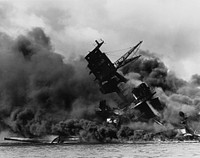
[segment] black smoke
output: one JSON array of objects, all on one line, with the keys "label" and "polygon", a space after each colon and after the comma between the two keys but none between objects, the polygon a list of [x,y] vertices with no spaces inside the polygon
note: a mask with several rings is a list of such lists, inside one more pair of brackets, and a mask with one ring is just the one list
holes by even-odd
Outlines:
[{"label": "black smoke", "polygon": [[196,74],[192,76],[191,80],[192,84],[197,85],[195,86],[200,86],[200,75]]},{"label": "black smoke", "polygon": [[[145,82],[152,88],[157,92],[157,96],[159,97],[162,104],[166,107],[163,113],[162,119],[165,122],[171,123],[172,125],[176,126],[180,123],[180,119],[179,112],[182,111],[190,118],[191,122],[190,122],[193,129],[199,131],[199,125],[197,126],[199,119],[200,102],[199,101],[200,97],[199,80],[199,75],[197,74],[192,76],[191,80],[187,82],[177,77],[174,72],[169,70],[161,60],[154,54],[150,53],[147,51],[140,51],[139,53],[144,55],[136,61],[131,63],[124,67],[120,70],[133,81],[132,82],[137,84],[141,82]],[[192,125],[195,124],[195,126]]]},{"label": "black smoke", "polygon": [[185,81],[181,79],[177,78],[173,72],[169,72],[168,68],[165,65],[158,57],[155,57],[155,55],[148,52],[141,51],[140,54],[144,56],[140,58],[136,61],[122,68],[122,71],[125,75],[133,72],[138,74],[138,79],[143,82],[146,82],[149,86],[154,87],[161,87],[164,91],[168,91],[173,93],[175,92],[181,87],[185,85],[186,85],[186,81]]},{"label": "black smoke", "polygon": [[0,36],[0,90],[0,129],[8,128],[12,131],[20,134],[26,136],[43,135],[41,134],[51,133],[51,127],[55,124],[70,118],[86,118],[92,116],[94,113],[95,106],[103,97],[99,91],[97,84],[93,83],[93,77],[88,75],[88,71],[85,60],[82,56],[77,60],[69,59],[65,64],[63,56],[55,52],[50,39],[41,28],[35,28],[24,35],[20,35],[15,39],[3,33]]},{"label": "black smoke", "polygon": [[[49,134],[68,135],[80,135],[85,141],[98,141],[107,142],[118,139],[127,140],[151,140],[158,136],[162,136],[162,134],[154,134],[164,131],[166,137],[170,138],[175,135],[171,130],[180,122],[179,112],[182,111],[191,119],[191,126],[198,127],[200,104],[199,75],[194,75],[189,83],[177,77],[173,72],[168,70],[164,63],[154,54],[147,51],[140,51],[143,56],[136,61],[127,65],[120,70],[122,74],[130,80],[121,87],[124,88],[124,94],[129,95],[132,87],[137,86],[140,82],[145,82],[157,92],[162,104],[166,107],[161,118],[163,122],[167,122],[167,127],[159,127],[151,122],[144,123],[138,122],[118,127],[94,121],[96,118],[95,109],[98,105],[100,100],[106,99],[109,105],[116,107],[120,101],[116,94],[102,95],[99,90],[98,84],[94,82],[94,76],[90,75],[84,57],[80,56],[77,60],[71,58],[66,59],[55,51],[50,39],[41,28],[35,28],[27,33],[14,38],[9,36],[4,33],[0,33],[0,130],[3,131],[7,130],[25,137],[30,137],[41,136]],[[136,131],[141,129],[143,132]]]}]

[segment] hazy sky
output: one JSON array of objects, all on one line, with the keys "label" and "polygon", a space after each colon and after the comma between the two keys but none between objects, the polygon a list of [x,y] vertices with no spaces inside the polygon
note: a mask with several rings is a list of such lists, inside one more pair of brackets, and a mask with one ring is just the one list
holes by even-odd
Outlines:
[{"label": "hazy sky", "polygon": [[[185,79],[189,79],[191,75],[196,73],[200,74],[200,17],[200,0],[0,0],[0,32],[5,32],[14,37],[29,30],[34,27],[42,27],[47,34],[51,37],[52,43],[56,51],[67,57],[71,56],[75,56],[79,54],[83,55],[85,54],[94,47],[94,40],[102,38],[106,43],[101,50],[110,51],[117,49],[126,48],[131,46],[142,40],[144,41],[141,49],[156,53],[162,58],[169,69],[175,71],[178,76]],[[115,55],[120,57],[119,52]],[[109,56],[113,59],[117,57]]]}]

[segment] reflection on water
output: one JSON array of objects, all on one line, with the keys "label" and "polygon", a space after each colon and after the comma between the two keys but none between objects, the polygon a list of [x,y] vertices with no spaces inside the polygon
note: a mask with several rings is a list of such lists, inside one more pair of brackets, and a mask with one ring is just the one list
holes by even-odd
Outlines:
[{"label": "reflection on water", "polygon": [[72,145],[36,145],[4,144],[0,145],[0,158],[25,158],[29,157],[32,158],[41,157],[60,158],[64,157],[73,158],[130,158],[151,158],[159,157],[164,158],[179,157],[183,158],[193,157],[200,158],[200,143],[170,143],[166,143],[136,144],[94,144],[80,145],[76,144]]}]

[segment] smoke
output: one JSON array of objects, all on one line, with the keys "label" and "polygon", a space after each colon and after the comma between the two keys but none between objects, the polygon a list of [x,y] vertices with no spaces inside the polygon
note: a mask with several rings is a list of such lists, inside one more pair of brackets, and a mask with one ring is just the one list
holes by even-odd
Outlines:
[{"label": "smoke", "polygon": [[115,108],[120,102],[116,94],[102,95],[99,90],[98,84],[94,82],[94,77],[89,73],[85,59],[81,56],[77,59],[72,58],[66,59],[55,51],[50,39],[41,28],[36,28],[24,34],[14,38],[4,33],[0,33],[0,127],[0,131],[9,131],[27,137],[43,136],[48,134],[71,135],[80,135],[85,141],[100,141],[107,142],[114,139],[123,139],[134,140],[143,139],[152,140],[154,135],[147,133],[138,134],[137,129],[155,133],[172,130],[180,121],[179,111],[183,111],[191,121],[191,125],[197,127],[199,118],[200,102],[199,75],[193,75],[191,81],[187,82],[177,77],[173,72],[169,71],[163,62],[154,54],[147,51],[139,51],[143,56],[136,61],[127,65],[120,70],[129,80],[127,83],[123,83],[119,86],[128,99],[131,98],[131,89],[142,82],[146,82],[149,86],[155,90],[165,108],[161,118],[163,122],[169,122],[165,127],[156,125],[151,122],[144,123],[138,122],[127,125],[123,125],[119,128],[112,125],[100,124],[95,121],[96,118],[95,109],[101,99],[106,99],[108,104]]},{"label": "smoke", "polygon": [[24,136],[43,135],[41,134],[51,133],[51,126],[56,123],[69,118],[81,118],[88,117],[94,113],[94,109],[97,102],[103,98],[99,91],[97,84],[94,83],[92,76],[89,76],[85,61],[82,56],[77,60],[70,59],[64,64],[63,57],[55,52],[49,37],[44,32],[41,28],[35,28],[24,35],[21,35],[14,39],[4,33],[0,33],[0,104],[0,112],[1,128],[9,128],[11,131],[19,133]]},{"label": "smoke", "polygon": [[134,62],[126,66],[122,69],[122,71],[124,74],[128,74],[131,72],[137,73],[140,77],[139,78],[141,81],[146,82],[149,86],[156,87],[160,87],[165,91],[175,92],[181,87],[185,85],[186,83],[185,81],[177,78],[173,72],[169,72],[168,69],[162,61],[154,55],[147,52],[141,51],[141,54],[146,55],[142,58],[141,58]]},{"label": "smoke", "polygon": [[192,84],[197,85],[195,86],[200,86],[200,75],[196,74],[192,76],[191,79]]},{"label": "smoke", "polygon": [[[164,106],[165,107],[162,118],[164,122],[166,121],[171,124],[176,126],[180,123],[180,119],[179,112],[182,111],[192,120],[199,120],[199,105],[200,90],[198,87],[199,75],[193,75],[189,82],[183,80],[177,77],[174,72],[168,70],[164,63],[154,54],[147,51],[140,51],[139,53],[144,55],[136,61],[122,68],[122,72],[128,77],[133,84],[137,85],[141,82],[145,82],[152,88],[157,92],[157,95]],[[150,125],[145,125],[146,129],[156,130],[154,126]],[[140,129],[145,126],[141,123],[138,125],[134,125],[130,127],[136,127]]]}]

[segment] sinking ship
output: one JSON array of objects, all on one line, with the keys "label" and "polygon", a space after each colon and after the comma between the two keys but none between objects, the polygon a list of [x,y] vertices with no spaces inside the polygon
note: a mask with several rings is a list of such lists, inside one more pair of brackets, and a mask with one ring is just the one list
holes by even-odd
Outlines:
[{"label": "sinking ship", "polygon": [[[120,129],[120,126],[134,122],[153,122],[158,124],[162,126],[165,126],[161,119],[163,112],[165,108],[161,103],[159,99],[160,98],[156,96],[156,92],[144,82],[143,82],[136,86],[130,87],[128,97],[124,92],[123,85],[128,83],[130,81],[118,70],[121,68],[139,59],[142,55],[137,55],[139,48],[142,43],[142,40],[134,46],[116,61],[112,62],[105,53],[100,50],[101,46],[103,45],[104,41],[100,41],[100,42],[96,40],[96,47],[85,56],[85,58],[88,63],[87,67],[89,70],[89,74],[94,75],[94,81],[99,85],[99,89],[103,95],[112,93],[116,93],[121,101],[121,103],[115,106],[117,107],[112,109],[107,100],[100,100],[98,108],[96,109],[96,113],[98,117],[98,121],[102,124],[102,122],[109,124],[113,124],[116,128]],[[20,142],[27,143],[45,143],[50,144],[83,143],[84,141],[78,136],[65,136],[59,135],[55,137],[50,139],[22,138],[15,137],[5,138],[5,140],[10,141]],[[197,134],[191,130],[187,122],[187,118],[184,113],[180,113],[180,117],[183,119],[182,128],[177,128],[177,133],[179,133],[179,139],[199,140],[200,135]],[[160,133],[156,134],[159,135]]]},{"label": "sinking ship", "polygon": [[[89,74],[93,74],[99,86],[100,90],[103,94],[116,93],[118,94],[119,98],[121,98],[123,103],[122,105],[117,105],[117,109],[112,109],[107,103],[105,99],[100,101],[98,110],[95,112],[103,119],[100,121],[103,121],[119,126],[122,124],[127,124],[131,122],[147,122],[151,121],[156,123],[162,126],[166,126],[161,120],[163,112],[165,108],[161,103],[158,96],[156,98],[156,92],[144,82],[135,87],[131,88],[131,94],[132,98],[128,98],[124,95],[123,90],[119,87],[122,83],[126,84],[129,80],[123,76],[123,74],[118,72],[118,68],[119,69],[126,65],[139,59],[142,55],[136,55],[139,48],[142,43],[142,41],[135,45],[116,61],[112,63],[108,56],[99,49],[103,45],[104,41],[98,42],[96,39],[96,47],[92,51],[87,54],[85,58],[89,64],[87,66],[90,70]],[[178,140],[195,140],[199,141],[200,135],[196,133],[191,128],[188,123],[187,118],[183,112],[180,112],[180,116],[183,121],[179,124],[183,127],[181,128],[175,128],[177,134],[180,139]]]},{"label": "sinking ship", "polygon": [[[131,111],[135,111],[139,112],[137,115],[133,112],[128,120],[140,121],[144,120],[145,121],[149,121],[147,120],[152,119],[160,124],[159,119],[164,108],[161,104],[158,97],[154,97],[156,93],[150,89],[146,83],[142,83],[136,87],[132,88],[132,98],[127,99],[127,98],[124,94],[122,89],[120,88],[120,84],[128,82],[128,79],[124,77],[121,73],[118,72],[118,69],[130,63],[135,61],[141,57],[141,55],[136,55],[140,45],[142,44],[142,41],[135,45],[116,61],[113,64],[106,54],[101,51],[100,48],[105,41],[98,42],[96,39],[97,46],[85,57],[88,63],[87,67],[89,68],[91,74],[95,75],[95,81],[97,81],[101,92],[104,94],[113,93],[117,93],[120,98],[122,99],[123,105],[117,105],[118,109],[112,110],[110,109],[109,105],[106,104],[106,100],[100,101],[99,109],[97,113],[109,122],[123,122],[122,120],[123,116],[127,115]],[[119,118],[117,120],[112,118]],[[129,56],[134,55],[131,57]]]}]

